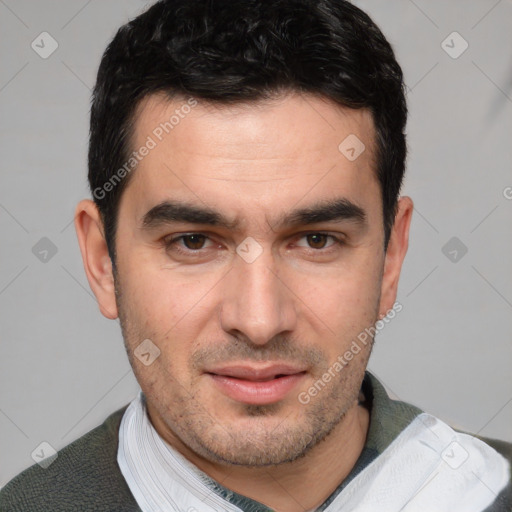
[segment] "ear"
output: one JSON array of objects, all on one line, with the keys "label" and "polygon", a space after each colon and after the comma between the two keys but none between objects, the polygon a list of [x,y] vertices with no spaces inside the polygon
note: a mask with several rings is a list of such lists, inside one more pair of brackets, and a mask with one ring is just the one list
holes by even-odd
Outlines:
[{"label": "ear", "polygon": [[101,313],[108,319],[116,319],[118,315],[112,265],[103,231],[103,224],[97,207],[92,200],[87,199],[79,202],[75,211],[75,227],[82,256],[83,263],[89,284],[98,302]]},{"label": "ear", "polygon": [[401,197],[398,202],[398,208],[387,249],[384,264],[384,269],[381,287],[381,295],[379,311],[379,318],[385,316],[395,303],[399,279],[403,261],[408,248],[409,232],[413,209],[413,201],[408,197]]}]

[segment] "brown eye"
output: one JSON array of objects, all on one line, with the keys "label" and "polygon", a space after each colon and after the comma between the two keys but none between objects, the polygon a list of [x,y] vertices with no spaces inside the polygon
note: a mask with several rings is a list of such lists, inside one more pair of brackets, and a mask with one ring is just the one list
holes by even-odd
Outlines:
[{"label": "brown eye", "polygon": [[312,248],[317,249],[321,249],[325,247],[327,241],[328,235],[323,234],[319,233],[317,233],[313,234],[307,235],[307,239],[308,243]]},{"label": "brown eye", "polygon": [[182,237],[183,243],[187,249],[194,250],[200,250],[203,246],[206,240],[206,236],[199,234],[193,234],[191,235],[186,235]]}]

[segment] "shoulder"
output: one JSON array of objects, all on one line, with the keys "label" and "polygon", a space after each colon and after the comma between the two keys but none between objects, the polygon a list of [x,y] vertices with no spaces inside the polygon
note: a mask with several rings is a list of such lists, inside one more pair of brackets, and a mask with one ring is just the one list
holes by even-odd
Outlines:
[{"label": "shoulder", "polygon": [[508,460],[512,465],[512,443],[507,442],[500,440],[474,435],[472,436],[482,441],[486,444],[490,446]]},{"label": "shoulder", "polygon": [[102,424],[59,451],[55,460],[45,469],[37,464],[30,467],[11,480],[0,492],[0,512],[27,511],[50,511],[54,512],[74,510],[88,511],[99,510],[118,510],[135,511],[139,510],[117,465],[118,434],[120,422],[127,405],[112,414]]},{"label": "shoulder", "polygon": [[509,468],[509,481],[505,488],[500,491],[494,502],[485,512],[510,512],[512,509],[512,476],[511,472],[512,464],[512,443],[473,434],[467,434],[475,439],[484,443],[498,453],[507,460]]},{"label": "shoulder", "polygon": [[[511,477],[512,457],[512,443],[481,436],[453,428],[439,419],[406,402],[391,399],[383,386],[374,375],[367,371],[363,385],[363,393],[371,399],[371,420],[366,445],[374,449],[375,455],[388,454],[380,463],[386,463],[389,472],[389,466],[396,467],[396,471],[406,475],[403,462],[409,460],[417,472],[419,461],[423,464],[430,459],[439,477],[429,487],[428,491],[434,492],[437,488],[437,500],[444,492],[448,500],[453,498],[454,488],[467,500],[472,492],[479,494],[492,493],[485,512],[512,512],[512,481]],[[415,453],[417,457],[400,457],[404,452],[406,456]],[[421,497],[425,497],[429,493],[422,491]]]}]

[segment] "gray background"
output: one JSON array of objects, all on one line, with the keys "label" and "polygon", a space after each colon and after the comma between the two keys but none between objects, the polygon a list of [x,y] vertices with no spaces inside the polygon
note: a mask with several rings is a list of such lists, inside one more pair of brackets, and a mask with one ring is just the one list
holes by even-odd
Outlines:
[{"label": "gray background", "polygon": [[[406,75],[410,112],[408,174],[403,192],[416,201],[409,252],[404,266],[398,298],[404,309],[380,334],[369,366],[393,395],[417,405],[459,428],[512,441],[512,235],[512,188],[512,115],[512,2],[504,0],[386,0],[367,0],[354,2],[370,13],[392,43]],[[86,182],[86,158],[90,91],[103,50],[119,26],[144,9],[145,2],[133,0],[0,0],[0,117],[1,121],[0,254],[0,486],[33,462],[30,454],[45,440],[57,450],[83,434],[134,397],[138,389],[125,354],[118,322],[102,318],[85,277],[72,220],[76,202],[89,195]],[[60,45],[48,59],[41,58],[30,46],[46,30]],[[459,53],[463,40],[446,37],[456,30],[470,46],[456,59],[444,50]],[[45,236],[58,252],[44,256],[38,243]],[[457,244],[441,250],[453,236]],[[469,251],[462,257],[462,243]]]}]

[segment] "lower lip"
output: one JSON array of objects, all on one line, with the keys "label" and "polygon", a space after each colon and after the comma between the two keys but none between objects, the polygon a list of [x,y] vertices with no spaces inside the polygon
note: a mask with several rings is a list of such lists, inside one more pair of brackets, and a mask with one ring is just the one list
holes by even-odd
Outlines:
[{"label": "lower lip", "polygon": [[252,381],[214,374],[209,374],[215,383],[221,390],[225,394],[234,400],[248,404],[262,405],[274,403],[285,398],[288,393],[292,390],[305,375],[305,372],[296,374],[283,376],[267,381]]}]

